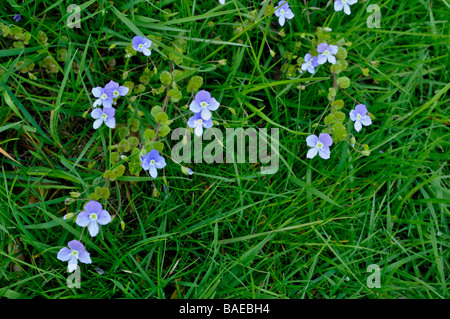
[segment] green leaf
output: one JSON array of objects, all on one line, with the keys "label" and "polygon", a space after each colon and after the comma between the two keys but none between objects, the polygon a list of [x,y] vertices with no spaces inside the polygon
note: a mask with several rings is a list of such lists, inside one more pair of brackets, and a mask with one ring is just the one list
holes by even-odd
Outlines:
[{"label": "green leaf", "polygon": [[155,140],[156,135],[155,131],[151,129],[146,129],[143,134],[143,136],[144,140],[149,141],[153,140],[154,138]]},{"label": "green leaf", "polygon": [[160,82],[166,85],[170,85],[172,82],[172,74],[167,71],[163,71],[160,76]]},{"label": "green leaf", "polygon": [[170,133],[170,127],[166,125],[162,125],[159,130],[158,136],[163,137]]}]

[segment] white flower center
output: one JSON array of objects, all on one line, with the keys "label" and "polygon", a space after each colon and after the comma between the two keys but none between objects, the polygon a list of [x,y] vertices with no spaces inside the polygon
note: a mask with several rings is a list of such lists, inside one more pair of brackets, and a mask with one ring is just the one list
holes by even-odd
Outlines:
[{"label": "white flower center", "polygon": [[329,51],[327,50],[325,50],[324,53],[325,55],[329,55]]},{"label": "white flower center", "polygon": [[78,251],[74,250],[72,250],[72,256],[78,257],[79,253]]},{"label": "white flower center", "polygon": [[98,219],[98,217],[96,213],[93,213],[89,215],[90,219],[94,221]]},{"label": "white flower center", "polygon": [[306,65],[311,66],[312,64],[312,62],[310,61],[306,63],[308,64]]},{"label": "white flower center", "polygon": [[200,119],[197,121],[198,125],[202,125],[203,124],[203,120],[201,119]]},{"label": "white flower center", "polygon": [[103,120],[106,120],[107,118],[107,116],[104,112],[101,116]]},{"label": "white flower center", "polygon": [[102,94],[101,99],[106,99],[107,97],[107,95],[106,94]]},{"label": "white flower center", "polygon": [[280,12],[281,15],[284,15],[285,13],[284,9],[281,9]]},{"label": "white flower center", "polygon": [[201,102],[200,104],[202,108],[205,108],[209,105],[205,102]]},{"label": "white flower center", "polygon": [[155,165],[155,160],[152,159],[150,162],[151,165]]},{"label": "white flower center", "polygon": [[143,48],[143,45],[141,44],[139,44],[139,48],[143,49],[141,48]]},{"label": "white flower center", "polygon": [[113,93],[114,96],[118,96],[119,94],[119,93],[116,89]]},{"label": "white flower center", "polygon": [[342,2],[344,5],[347,1],[348,0],[342,0]]},{"label": "white flower center", "polygon": [[359,114],[357,114],[357,119],[360,120],[361,119],[361,115]]},{"label": "white flower center", "polygon": [[318,148],[322,148],[324,145],[320,142],[318,142],[317,145]]}]

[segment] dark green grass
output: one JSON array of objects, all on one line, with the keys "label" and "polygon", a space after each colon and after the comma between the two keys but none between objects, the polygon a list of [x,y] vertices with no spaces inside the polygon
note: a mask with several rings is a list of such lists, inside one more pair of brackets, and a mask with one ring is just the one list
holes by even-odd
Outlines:
[{"label": "dark green grass", "polygon": [[[327,1],[308,1],[309,9],[290,1],[296,17],[285,25],[283,38],[274,15],[259,15],[256,22],[242,27],[241,22],[249,17],[249,2],[260,10],[259,1],[230,1],[224,8],[216,1],[183,1],[163,1],[155,6],[142,1],[115,4],[116,11],[109,2],[97,0],[82,9],[82,30],[65,28],[67,1],[27,1],[16,9],[24,17],[18,25],[35,35],[40,29],[47,33],[50,45],[47,49],[58,63],[59,74],[37,73],[35,81],[17,70],[16,64],[25,58],[36,63],[44,56],[40,44],[32,40],[25,50],[12,48],[12,39],[1,39],[0,64],[4,71],[0,79],[0,147],[20,164],[7,157],[1,157],[0,206],[0,295],[9,298],[414,298],[448,298],[449,266],[449,175],[447,166],[449,150],[449,54],[448,3],[444,1],[373,1],[381,6],[381,29],[369,29],[366,24],[368,2],[352,5],[352,16],[334,12],[332,6],[325,8]],[[164,47],[183,35],[187,42],[186,54],[205,81],[203,86],[234,112],[224,107],[214,114],[221,127],[280,127],[280,168],[275,175],[261,175],[257,164],[190,164],[195,173],[189,178],[169,158],[165,172],[170,188],[170,196],[164,197],[161,177],[154,181],[141,172],[140,177],[126,176],[107,183],[112,193],[106,207],[115,218],[94,239],[72,221],[62,221],[64,214],[81,210],[89,193],[106,182],[101,175],[110,165],[109,145],[118,142],[116,129],[110,137],[106,129],[93,131],[91,119],[82,117],[94,100],[89,90],[112,79],[123,84],[122,72],[141,66],[142,56],[134,56],[125,68],[124,48],[136,33],[162,37],[151,57],[159,71],[169,70],[170,62],[160,57]],[[302,83],[275,83],[289,79],[280,70],[287,60],[282,57],[286,50],[303,57],[311,47],[311,39],[317,26],[328,26],[349,42],[349,69],[343,73],[353,81],[347,92],[367,106],[376,119],[356,135],[359,143],[370,144],[371,156],[362,156],[344,142],[333,146],[330,160],[306,159],[306,133],[312,133],[328,102],[327,93],[334,81],[322,67],[304,90],[296,88]],[[72,239],[81,239],[92,256],[92,265],[82,264],[81,288],[68,289],[66,264],[56,259],[57,252]],[[150,107],[163,104],[164,96],[141,95],[132,105],[150,119]],[[367,267],[374,263],[381,267],[381,288],[369,288]],[[127,102],[119,102],[116,119],[126,125]],[[176,106],[170,103],[167,112],[173,118],[180,116],[180,107],[187,103],[187,96]],[[9,25],[15,11],[8,7],[0,9],[1,21]],[[338,93],[347,115],[356,103],[345,94]],[[84,194],[69,207],[63,203],[73,190]],[[66,61],[57,61],[56,49],[67,48]],[[142,68],[128,75],[137,84]],[[171,127],[185,127],[185,120],[178,118]],[[80,66],[80,73],[73,72],[72,60]],[[227,66],[216,67],[220,59],[227,59]],[[162,193],[159,197],[152,196],[154,186]],[[94,271],[96,266],[106,271],[103,276]],[[361,73],[363,67],[371,71],[367,78]],[[149,84],[159,88],[157,76]],[[202,38],[224,42],[207,43]],[[261,111],[256,113],[247,103]],[[166,142],[166,151],[173,143]]]}]

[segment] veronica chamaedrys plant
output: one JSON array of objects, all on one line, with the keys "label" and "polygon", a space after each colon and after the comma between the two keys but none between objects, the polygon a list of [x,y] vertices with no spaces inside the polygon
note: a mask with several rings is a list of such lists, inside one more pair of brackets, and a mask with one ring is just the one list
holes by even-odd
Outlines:
[{"label": "veronica chamaedrys plant", "polygon": [[318,138],[316,135],[311,135],[306,138],[307,145],[312,148],[307,152],[307,158],[311,159],[314,158],[319,152],[319,156],[324,159],[329,159],[330,157],[330,150],[329,145],[330,147],[333,143],[333,139],[329,134],[325,133],[321,133]]},{"label": "veronica chamaedrys plant", "polygon": [[94,237],[98,234],[100,226],[98,225],[104,225],[108,224],[111,220],[111,215],[107,211],[103,209],[101,204],[99,202],[92,200],[87,203],[84,208],[84,211],[80,212],[76,220],[76,224],[82,227],[88,226],[88,230],[91,236]]},{"label": "veronica chamaedrys plant", "polygon": [[201,115],[201,112],[195,114],[190,118],[189,119],[187,123],[188,126],[194,129],[195,134],[199,137],[203,134],[203,128],[207,129],[212,127],[213,126],[213,122],[211,118],[207,120],[204,120]]},{"label": "veronica chamaedrys plant", "polygon": [[211,97],[210,93],[204,90],[201,90],[196,94],[195,99],[191,102],[190,106],[190,110],[195,113],[201,113],[201,117],[203,120],[207,120],[211,119],[212,115],[211,111],[213,111],[217,110],[220,105],[220,104],[215,98]]},{"label": "veronica chamaedrys plant", "polygon": [[165,159],[161,156],[160,155],[158,150],[153,149],[146,155],[144,155],[140,157],[141,163],[141,165],[144,170],[148,170],[151,176],[151,177],[156,178],[158,175],[157,169],[161,169],[165,167],[166,165]]},{"label": "veronica chamaedrys plant", "polygon": [[83,263],[89,264],[92,262],[89,253],[85,249],[84,245],[80,242],[76,240],[73,240],[68,243],[69,248],[65,247],[60,250],[57,255],[57,259],[63,261],[68,261],[68,272],[72,272],[76,270],[78,264],[78,260]]},{"label": "veronica chamaedrys plant", "polygon": [[113,103],[113,99],[112,92],[110,92],[101,87],[96,87],[92,89],[92,94],[98,99],[94,102],[93,107],[102,106],[107,107],[105,108],[112,107]]},{"label": "veronica chamaedrys plant", "polygon": [[303,71],[308,70],[309,73],[314,74],[315,72],[315,67],[319,66],[318,59],[317,57],[312,57],[309,53],[305,55],[304,62],[301,67],[301,68]]},{"label": "veronica chamaedrys plant", "polygon": [[129,89],[128,87],[122,86],[118,86],[120,85],[112,80],[107,84],[106,83],[104,90],[114,99],[120,98],[118,97],[120,96],[124,96],[128,93]]},{"label": "veronica chamaedrys plant", "polygon": [[150,48],[152,44],[152,41],[146,38],[144,38],[140,36],[134,36],[132,40],[132,48],[136,51],[142,52],[145,56],[149,56],[151,55],[151,51]]},{"label": "veronica chamaedrys plant", "polygon": [[91,117],[95,120],[93,124],[93,129],[98,129],[101,125],[103,123],[110,128],[115,128],[116,124],[116,121],[114,117],[115,113],[115,109],[112,107],[106,108],[107,107],[103,108],[103,110],[99,108],[94,109],[91,113]]},{"label": "veronica chamaedrys plant", "polygon": [[354,125],[355,130],[358,132],[362,129],[362,125],[367,126],[371,125],[372,121],[369,115],[367,115],[367,110],[366,106],[362,104],[358,104],[355,108],[354,110],[351,110],[350,115],[350,119],[355,122]]},{"label": "veronica chamaedrys plant", "polygon": [[327,61],[332,64],[336,64],[336,59],[334,55],[338,52],[339,47],[335,45],[327,45],[327,43],[320,43],[317,48],[317,52],[321,54],[318,55],[318,62],[319,64],[323,64],[327,62]]},{"label": "veronica chamaedrys plant", "polygon": [[278,4],[277,8],[275,11],[275,15],[280,19],[278,19],[280,26],[284,26],[286,18],[287,19],[291,19],[295,16],[291,9],[290,10],[289,5],[287,1],[280,1]]},{"label": "veronica chamaedrys plant", "polygon": [[357,3],[357,0],[336,0],[334,4],[334,7],[335,11],[340,11],[344,10],[344,12],[348,15],[350,15],[351,14],[350,5]]}]

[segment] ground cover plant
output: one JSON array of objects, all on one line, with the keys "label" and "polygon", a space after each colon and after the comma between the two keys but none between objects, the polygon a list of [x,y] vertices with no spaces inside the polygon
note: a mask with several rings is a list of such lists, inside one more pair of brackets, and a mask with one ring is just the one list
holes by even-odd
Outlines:
[{"label": "ground cover plant", "polygon": [[338,0],[334,1],[197,1],[193,0],[133,1],[10,1],[0,9],[0,139],[1,165],[0,198],[0,298],[140,298],[183,299],[188,298],[245,299],[448,298],[449,258],[448,162],[449,140],[449,3],[445,1]]}]

